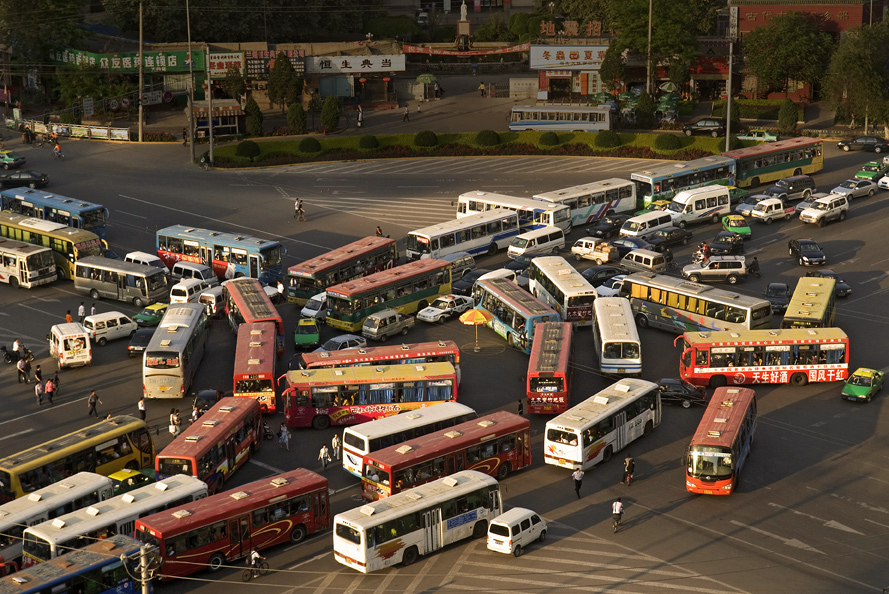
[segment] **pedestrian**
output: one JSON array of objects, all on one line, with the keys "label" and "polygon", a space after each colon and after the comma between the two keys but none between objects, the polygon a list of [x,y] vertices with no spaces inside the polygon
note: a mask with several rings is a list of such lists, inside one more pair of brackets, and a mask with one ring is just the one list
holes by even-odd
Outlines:
[{"label": "pedestrian", "polygon": [[363,111],[361,107],[362,106],[358,106],[357,113],[357,128],[361,128],[363,124]]},{"label": "pedestrian", "polygon": [[138,406],[137,404],[140,419],[144,421],[146,417],[146,406],[144,394],[138,402]]},{"label": "pedestrian", "polygon": [[38,405],[42,405],[43,400],[44,388],[41,382],[37,381],[35,384],[35,392],[37,400]]},{"label": "pedestrian", "polygon": [[78,311],[79,323],[83,323],[86,316],[86,310],[84,302],[81,302],[80,307],[79,305]]},{"label": "pedestrian", "polygon": [[634,459],[628,454],[624,461],[624,468],[623,477],[621,483],[629,486],[634,473],[635,465]]},{"label": "pedestrian", "polygon": [[24,366],[24,359],[21,358],[17,361],[16,366],[18,374],[18,383],[22,383],[25,379]]},{"label": "pedestrian", "polygon": [[35,381],[38,383],[43,383],[43,379],[41,367],[40,365],[37,365],[35,371]]},{"label": "pedestrian", "polygon": [[480,96],[484,98],[485,94],[486,87],[484,82],[481,82],[478,88],[478,89],[480,92]]},{"label": "pedestrian", "polygon": [[92,303],[90,314],[92,316],[96,315],[96,307],[95,303]]},{"label": "pedestrian", "polygon": [[190,417],[190,424],[194,424],[198,420],[201,415],[199,410],[197,406],[194,406],[193,409],[192,413]]},{"label": "pedestrian", "polygon": [[169,425],[168,429],[171,434],[175,437],[179,435],[180,431],[181,420],[178,413],[179,413],[178,409],[172,408],[169,417]]},{"label": "pedestrian", "polygon": [[19,360],[21,360],[23,364],[23,369],[24,379],[26,384],[30,383],[30,379],[31,365],[27,358],[24,358]]},{"label": "pedestrian", "polygon": [[334,457],[338,462],[341,458],[341,444],[339,436],[335,433],[331,441],[333,452]]},{"label": "pedestrian", "polygon": [[89,396],[88,401],[88,416],[95,416],[97,419],[99,416],[96,409],[97,404],[103,404],[99,398],[95,390],[92,390]]},{"label": "pedestrian", "polygon": [[52,379],[48,379],[45,383],[44,394],[48,401],[51,406],[53,406],[53,398],[55,390],[55,386]]},{"label": "pedestrian", "polygon": [[319,459],[322,463],[322,467],[323,471],[326,471],[327,465],[331,460],[329,455],[329,451],[326,444],[322,444],[319,454]]},{"label": "pedestrian", "polygon": [[439,99],[440,97],[440,87],[438,82],[436,81],[434,84],[434,95],[435,99]]},{"label": "pedestrian", "polygon": [[68,310],[65,317],[66,323],[73,323],[73,317],[70,310]]},{"label": "pedestrian", "polygon": [[384,235],[380,226],[377,226],[376,229],[375,234],[377,237],[381,237]]},{"label": "pedestrian", "polygon": [[58,370],[56,370],[51,381],[53,386],[53,395],[57,397],[59,396],[60,388],[60,381],[59,377]]},{"label": "pedestrian", "polygon": [[582,480],[585,474],[583,470],[579,468],[571,475],[574,481],[574,487],[578,500],[580,497],[579,492],[582,484]]},{"label": "pedestrian", "polygon": [[294,214],[293,218],[297,218],[299,215],[301,208],[301,200],[300,198],[296,198],[294,204]]},{"label": "pedestrian", "polygon": [[282,422],[279,433],[279,448],[283,448],[289,451],[289,441],[290,435],[285,423]]},{"label": "pedestrian", "polygon": [[304,202],[301,198],[297,198],[295,204],[295,215],[294,215],[297,219],[297,221],[306,221]]},{"label": "pedestrian", "polygon": [[187,145],[188,141],[188,130],[185,126],[182,131],[183,142],[183,146]]},{"label": "pedestrian", "polygon": [[524,414],[523,400],[519,399],[517,402],[517,414],[521,416]]},{"label": "pedestrian", "polygon": [[406,105],[403,112],[403,121],[409,121],[409,109],[407,105]]}]

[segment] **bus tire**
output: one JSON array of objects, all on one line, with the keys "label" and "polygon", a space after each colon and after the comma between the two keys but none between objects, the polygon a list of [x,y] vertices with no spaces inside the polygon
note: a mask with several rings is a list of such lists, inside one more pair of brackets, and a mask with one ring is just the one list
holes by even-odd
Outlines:
[{"label": "bus tire", "polygon": [[428,302],[424,299],[419,302],[417,307],[417,311],[420,311],[425,308],[428,307]]},{"label": "bus tire", "polygon": [[486,521],[479,521],[474,525],[472,537],[476,539],[485,538],[487,534],[488,526]]},{"label": "bus tire", "polygon": [[222,568],[225,563],[225,558],[221,554],[217,553],[210,557],[207,567],[209,571],[213,572],[217,571]]},{"label": "bus tire", "polygon": [[99,293],[96,289],[92,289],[89,294],[90,294],[91,299],[95,300],[99,300],[101,297]]},{"label": "bus tire", "polygon": [[135,461],[130,461],[125,465],[125,469],[135,471],[139,469],[139,464]]},{"label": "bus tire", "polygon": [[313,418],[312,425],[314,429],[319,430],[326,430],[330,425],[330,418],[326,415],[318,415]]},{"label": "bus tire", "polygon": [[758,186],[760,183],[760,179],[757,177],[753,177],[751,180],[751,187]]},{"label": "bus tire", "polygon": [[802,175],[802,171],[801,168],[796,168],[794,171],[794,176],[798,176]]},{"label": "bus tire", "polygon": [[494,256],[497,252],[497,247],[496,243],[491,243],[488,248],[487,253],[490,256]]},{"label": "bus tire", "polygon": [[721,220],[719,214],[715,214],[711,219],[714,224],[718,224],[720,221]]},{"label": "bus tire", "polygon": [[19,287],[19,283],[17,279],[18,278],[12,277],[9,278],[9,283],[12,288],[17,288]]},{"label": "bus tire", "polygon": [[802,373],[794,373],[790,379],[790,383],[795,386],[803,386],[807,385],[808,381],[806,374]]},{"label": "bus tire", "polygon": [[304,525],[298,525],[291,531],[289,540],[291,544],[297,544],[303,541],[307,534],[306,529]]},{"label": "bus tire", "polygon": [[134,306],[141,308],[145,307],[145,302],[142,298],[138,297],[134,297],[133,302]]},{"label": "bus tire", "polygon": [[611,458],[613,453],[612,446],[608,445],[610,446],[607,446],[603,453],[602,463],[603,462],[607,462]]},{"label": "bus tire", "polygon": [[418,549],[414,546],[410,546],[404,553],[402,559],[402,565],[407,566],[411,565],[416,562],[419,556]]},{"label": "bus tire", "polygon": [[653,429],[653,425],[652,421],[648,421],[645,425],[643,431],[643,436],[647,436],[651,433]]},{"label": "bus tire", "polygon": [[497,478],[501,481],[507,478],[511,470],[511,465],[507,462],[503,462],[498,469],[497,474]]},{"label": "bus tire", "polygon": [[516,545],[513,551],[513,555],[516,557],[520,557],[522,553],[522,549],[521,545]]},{"label": "bus tire", "polygon": [[649,324],[647,317],[643,314],[639,313],[641,314],[637,314],[636,318],[636,322],[639,327],[644,328],[648,328]]},{"label": "bus tire", "polygon": [[57,267],[57,276],[58,280],[66,280],[67,278],[65,271],[60,267]]},{"label": "bus tire", "polygon": [[710,378],[709,383],[710,388],[716,388],[723,387],[727,384],[725,376],[719,375],[715,375]]}]

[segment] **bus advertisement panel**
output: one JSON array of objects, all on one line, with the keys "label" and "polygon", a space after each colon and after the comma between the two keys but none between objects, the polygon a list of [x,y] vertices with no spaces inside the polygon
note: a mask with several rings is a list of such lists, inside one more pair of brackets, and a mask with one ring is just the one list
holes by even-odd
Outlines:
[{"label": "bus advertisement panel", "polygon": [[529,289],[533,295],[554,309],[565,322],[570,322],[579,327],[593,325],[593,304],[597,295],[595,288],[573,267],[561,256],[542,256],[533,259],[528,267]]},{"label": "bus advertisement panel", "polygon": [[596,222],[607,215],[633,213],[637,210],[636,185],[631,181],[617,178],[611,178],[599,181],[534,195],[535,199],[568,206],[571,212],[572,228]]},{"label": "bus advertisement panel", "polygon": [[492,315],[492,319],[487,325],[506,340],[509,345],[527,354],[531,351],[536,326],[543,322],[561,322],[559,314],[555,311],[510,280],[503,278],[490,279],[478,280],[473,288],[472,294],[477,308],[484,310]]},{"label": "bus advertisement panel", "polygon": [[773,182],[786,177],[817,173],[823,168],[823,139],[800,136],[726,152],[723,156],[732,158],[735,162],[736,187],[754,187],[764,183]]},{"label": "bus advertisement panel", "polygon": [[276,335],[274,323],[269,322],[245,323],[238,334],[235,355],[233,383],[233,398],[251,398],[259,402],[263,413],[275,413],[277,409],[277,400],[275,390],[276,366]]},{"label": "bus advertisement panel", "polygon": [[107,240],[106,220],[110,217],[108,209],[100,205],[77,199],[50,193],[37,189],[14,188],[0,191],[0,207],[4,211],[11,212],[92,232],[102,239]]},{"label": "bus advertisement panel", "polygon": [[537,338],[534,342],[529,360],[526,391],[529,414],[560,414],[569,409],[574,356],[573,333],[572,324],[564,322],[545,322],[537,326]]},{"label": "bus advertisement panel", "polygon": [[245,323],[266,322],[272,322],[275,326],[277,354],[284,354],[284,325],[280,315],[259,281],[251,278],[240,278],[222,282],[225,311],[232,329],[237,334],[240,325]]},{"label": "bus advertisement panel", "polygon": [[107,245],[100,237],[89,231],[77,229],[61,224],[11,213],[0,212],[0,236],[11,239],[52,249],[59,278],[74,279],[75,263],[80,258],[88,256],[100,256]]},{"label": "bus advertisement panel", "polygon": [[0,237],[0,281],[7,283],[13,288],[17,287],[30,288],[52,282],[57,278],[57,270],[52,251],[48,248],[6,238]]}]

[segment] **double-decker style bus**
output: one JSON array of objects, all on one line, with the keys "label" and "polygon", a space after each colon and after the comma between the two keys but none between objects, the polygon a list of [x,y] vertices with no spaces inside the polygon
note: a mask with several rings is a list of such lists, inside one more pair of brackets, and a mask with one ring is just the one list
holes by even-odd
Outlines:
[{"label": "double-decker style bus", "polygon": [[307,536],[330,527],[330,513],[327,479],[313,472],[303,469],[296,469],[152,515],[136,520],[135,535],[137,539],[156,548],[163,561],[160,578],[167,579],[187,576],[206,568],[214,572],[225,565],[248,556],[252,549],[262,550],[283,543],[299,544]]},{"label": "double-decker style bus", "polygon": [[398,257],[396,241],[390,238],[373,236],[363,238],[288,268],[289,286],[287,291],[288,302],[303,305],[314,296],[325,291],[328,287],[390,268],[396,265]]},{"label": "double-decker style bus", "polygon": [[487,254],[494,255],[499,250],[508,248],[513,238],[520,233],[517,212],[502,209],[497,209],[475,214],[411,231],[406,237],[406,254],[410,259],[437,258],[457,252],[467,252],[473,255]]},{"label": "double-decker style bus", "polygon": [[588,469],[598,463],[609,460],[612,455],[640,437],[647,435],[660,424],[662,411],[658,384],[634,378],[624,378],[546,423],[544,441],[544,463],[571,469]]},{"label": "double-decker style bus", "polygon": [[840,328],[797,328],[743,331],[689,332],[675,339],[678,345],[681,339],[680,376],[694,385],[716,387],[728,385],[791,383],[800,386],[813,382],[845,381],[848,377],[850,339]]},{"label": "double-decker style bus", "polygon": [[352,425],[444,402],[457,400],[457,380],[454,367],[449,363],[429,363],[349,367],[344,368],[295,370],[286,373],[287,387],[282,395],[286,423],[291,427],[313,427],[321,431],[332,425]]},{"label": "double-decker style bus", "polygon": [[748,388],[720,387],[715,390],[691,441],[686,454],[686,487],[688,492],[711,495],[729,495],[736,489],[740,474],[750,451],[756,426],[757,408],[754,390]]},{"label": "double-decker style bus", "polygon": [[461,424],[391,446],[365,456],[363,462],[362,489],[364,498],[369,501],[378,500],[463,470],[475,470],[503,480],[514,470],[519,470],[531,464],[530,440],[530,421],[507,411],[500,411]]},{"label": "double-decker style bus", "polygon": [[612,178],[534,195],[534,198],[543,201],[568,206],[571,212],[572,226],[580,226],[595,222],[604,217],[613,214],[634,213],[637,209],[636,186],[632,181],[616,178]]},{"label": "double-decker style bus", "polygon": [[460,349],[454,341],[439,340],[435,342],[414,343],[350,349],[342,349],[338,351],[325,351],[301,353],[298,358],[298,364],[301,369],[316,369],[343,367],[400,364],[414,364],[448,362],[454,366],[459,380],[460,376]]},{"label": "double-decker style bus", "polygon": [[275,386],[276,370],[276,336],[274,323],[269,322],[245,323],[238,334],[235,354],[233,384],[233,397],[251,398],[258,401],[264,413],[275,413],[277,409]]},{"label": "double-decker style bus", "polygon": [[156,231],[157,256],[171,269],[179,261],[193,262],[210,266],[220,280],[237,278],[245,276],[258,279],[267,285],[284,278],[282,264],[283,254],[287,252],[280,242],[275,240],[263,239],[237,233],[214,231],[179,225],[175,225]]},{"label": "double-decker style bus", "polygon": [[671,200],[680,191],[712,184],[731,185],[730,180],[735,171],[735,158],[723,155],[714,155],[693,160],[654,166],[647,170],[631,173],[630,178],[636,184],[637,208],[649,208],[652,201],[659,200]]},{"label": "double-decker style bus", "polygon": [[73,549],[80,549],[98,540],[102,540],[117,535],[133,536],[136,519],[207,496],[207,486],[201,481],[185,475],[177,475],[156,483],[150,484],[58,517],[52,520],[28,527],[24,531],[23,560],[25,567],[55,558]]},{"label": "double-decker style bus", "polygon": [[237,334],[240,325],[245,323],[266,322],[271,322],[275,325],[276,348],[279,355],[284,353],[284,326],[281,316],[273,304],[259,281],[252,278],[240,278],[226,281],[222,283],[225,311],[232,329]]},{"label": "double-decker style bus", "polygon": [[28,217],[19,214],[0,212],[0,236],[11,239],[52,249],[52,254],[55,261],[57,277],[61,279],[73,279],[75,271],[75,262],[80,258],[88,256],[100,256],[107,244],[95,234],[89,231],[78,229],[61,224]]},{"label": "double-decker style bus", "polygon": [[343,468],[360,479],[362,475],[363,458],[370,453],[454,426],[476,418],[476,412],[467,406],[456,402],[444,402],[408,412],[374,420],[344,429],[342,442],[343,452]]},{"label": "double-decker style bus", "polygon": [[118,535],[96,542],[90,543],[82,549],[64,554],[48,562],[37,565],[0,579],[0,594],[45,594],[49,593],[66,594],[70,593],[107,594],[152,594],[154,590],[151,581],[142,586],[136,577],[139,570],[139,556],[141,552],[141,543],[127,536]]},{"label": "double-decker style bus", "polygon": [[531,293],[556,311],[563,321],[572,323],[577,326],[591,326],[593,322],[593,304],[597,295],[595,288],[572,266],[561,256],[542,256],[533,259],[528,267],[529,287]]},{"label": "double-decker style bus", "polygon": [[334,516],[334,553],[337,561],[364,574],[399,564],[410,565],[422,555],[427,555],[446,546],[471,537],[483,538],[487,532],[488,522],[502,513],[502,501],[497,480],[478,471],[466,470],[379,501],[375,501]]},{"label": "double-decker style bus", "polygon": [[493,316],[492,321],[486,324],[506,340],[509,345],[527,354],[531,351],[536,326],[543,322],[561,322],[559,314],[555,311],[510,280],[501,278],[478,280],[473,288],[473,296],[477,308],[485,310]]},{"label": "double-decker style bus", "polygon": [[48,248],[10,239],[0,237],[0,280],[14,287],[30,288],[49,283],[57,279],[57,270],[52,251]]},{"label": "double-decker style bus", "polygon": [[764,183],[773,182],[785,177],[817,173],[823,169],[823,139],[801,136],[726,152],[723,156],[734,159],[736,180],[734,185],[741,187],[754,187]]},{"label": "double-decker style bus", "polygon": [[0,191],[0,210],[11,212],[92,232],[103,240],[107,240],[106,220],[110,217],[108,209],[101,205],[77,199],[50,193],[37,189],[14,188]]},{"label": "double-decker style bus", "polygon": [[83,429],[57,438],[31,448],[0,459],[0,502],[7,502],[41,489],[79,472],[93,472],[107,476],[126,468],[137,469],[151,466],[155,452],[149,430],[145,422],[130,416],[121,415],[98,422]]},{"label": "double-decker style bus", "polygon": [[112,497],[113,487],[111,479],[91,472],[80,472],[36,491],[25,497],[0,505],[0,562],[5,564],[6,574],[22,565],[22,535],[25,527],[40,524],[78,509],[92,505]]},{"label": "double-decker style bus", "polygon": [[194,423],[184,430],[166,447],[155,458],[155,469],[158,480],[181,474],[198,478],[208,486],[210,493],[218,492],[235,471],[246,463],[262,445],[263,438],[262,413],[260,405],[256,400],[229,397],[221,399]]},{"label": "double-decker style bus", "polygon": [[75,265],[74,289],[83,293],[89,294],[92,299],[108,298],[126,302],[131,302],[137,307],[142,307],[168,299],[169,292],[166,275],[162,269],[137,263],[95,256],[78,259]]},{"label": "double-decker style bus", "polygon": [[834,326],[836,310],[835,279],[826,277],[801,277],[798,282],[782,319],[781,328],[828,328]]},{"label": "double-decker style bus", "polygon": [[191,386],[198,368],[203,358],[207,339],[208,321],[206,310],[202,303],[183,303],[169,306],[151,338],[143,356],[143,393],[146,398],[182,398]]},{"label": "double-decker style bus", "polygon": [[384,309],[393,309],[403,314],[412,314],[424,308],[437,297],[451,292],[451,263],[442,260],[432,259],[422,259],[364,277],[329,287],[327,291],[328,307],[327,324],[337,329],[349,332],[359,331],[368,315]]},{"label": "double-decker style bus", "polygon": [[595,324],[593,328],[594,342],[599,361],[599,370],[604,374],[621,376],[625,375],[638,377],[642,371],[642,347],[633,316],[632,309],[627,299],[622,297],[604,297],[595,301]]},{"label": "double-decker style bus", "polygon": [[611,109],[609,105],[579,105],[522,104],[513,106],[510,114],[509,125],[509,131],[578,131],[595,132],[611,129]]},{"label": "double-decker style bus", "polygon": [[692,331],[743,330],[770,328],[772,324],[772,312],[770,303],[762,298],[743,295],[716,286],[706,285],[670,276],[641,272],[628,275],[621,285],[620,296],[628,298],[638,326],[644,328],[649,326],[679,333]]},{"label": "double-decker style bus", "polygon": [[537,336],[531,351],[528,368],[526,393],[529,414],[559,414],[566,411],[570,405],[571,386],[574,364],[573,328],[569,322],[545,322],[538,325],[536,329]]},{"label": "double-decker style bus", "polygon": [[458,199],[457,219],[463,217],[496,209],[502,209],[514,211],[518,214],[519,226],[522,232],[549,226],[557,226],[567,233],[571,228],[571,212],[567,205],[549,204],[530,198],[524,198],[495,193],[480,191],[475,191],[461,194]]}]

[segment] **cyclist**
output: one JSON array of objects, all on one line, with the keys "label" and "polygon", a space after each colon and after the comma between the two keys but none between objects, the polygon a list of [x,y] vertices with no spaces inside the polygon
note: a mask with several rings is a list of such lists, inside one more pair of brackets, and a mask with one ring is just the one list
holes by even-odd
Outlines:
[{"label": "cyclist", "polygon": [[621,521],[621,517],[624,512],[624,507],[621,502],[621,498],[619,496],[612,505],[613,523],[613,528],[616,533]]},{"label": "cyclist", "polygon": [[634,459],[630,456],[628,454],[624,461],[624,471],[622,480],[620,484],[625,484],[629,486],[634,474],[635,464]]},{"label": "cyclist", "polygon": [[253,578],[259,578],[258,570],[260,562],[264,559],[258,552],[255,548],[252,548],[249,555],[249,561],[251,566],[253,570]]}]

